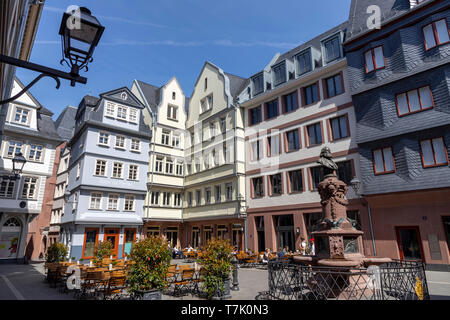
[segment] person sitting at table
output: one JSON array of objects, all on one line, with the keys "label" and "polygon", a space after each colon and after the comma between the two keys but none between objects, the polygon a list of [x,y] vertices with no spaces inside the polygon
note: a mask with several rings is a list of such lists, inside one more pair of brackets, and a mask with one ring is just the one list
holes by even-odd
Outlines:
[{"label": "person sitting at table", "polygon": [[189,254],[193,249],[193,247],[191,245],[190,243],[186,249]]},{"label": "person sitting at table", "polygon": [[277,254],[278,260],[282,260],[281,259],[285,254],[284,250],[280,247],[279,248]]},{"label": "person sitting at table", "polygon": [[268,264],[270,253],[270,249],[266,248],[266,249],[262,257],[262,263],[266,264],[267,262]]}]

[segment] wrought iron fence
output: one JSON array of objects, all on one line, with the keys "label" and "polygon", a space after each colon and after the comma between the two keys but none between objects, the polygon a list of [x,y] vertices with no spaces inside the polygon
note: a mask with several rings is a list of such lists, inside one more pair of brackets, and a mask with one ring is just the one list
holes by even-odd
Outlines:
[{"label": "wrought iron fence", "polygon": [[269,291],[259,297],[264,299],[285,300],[423,300],[428,300],[429,296],[424,264],[420,262],[395,261],[381,265],[377,267],[361,268],[321,267],[306,266],[277,261],[268,263],[268,273]]}]

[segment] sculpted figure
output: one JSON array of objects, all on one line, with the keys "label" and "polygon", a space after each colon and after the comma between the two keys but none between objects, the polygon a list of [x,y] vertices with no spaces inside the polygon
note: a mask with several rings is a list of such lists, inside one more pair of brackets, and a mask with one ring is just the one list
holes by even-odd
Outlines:
[{"label": "sculpted figure", "polygon": [[329,147],[323,147],[321,151],[319,160],[316,162],[322,165],[324,172],[325,176],[329,174],[335,174],[335,172],[338,168],[337,164],[333,161],[331,151]]}]

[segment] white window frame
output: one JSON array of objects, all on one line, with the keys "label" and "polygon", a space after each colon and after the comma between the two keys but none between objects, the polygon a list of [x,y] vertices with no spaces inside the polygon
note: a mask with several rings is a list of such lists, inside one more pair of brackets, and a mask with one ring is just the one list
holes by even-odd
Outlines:
[{"label": "white window frame", "polygon": [[137,117],[138,111],[137,109],[133,108],[128,108],[129,112],[128,113],[128,121],[133,123],[137,123],[138,119]]},{"label": "white window frame", "polygon": [[170,206],[171,204],[171,192],[167,192],[166,191],[162,192],[163,194],[163,200],[162,198],[163,204],[161,205],[166,206]]},{"label": "white window frame", "polygon": [[162,131],[161,138],[161,144],[166,146],[170,146],[170,140],[171,132],[168,130],[163,129]]},{"label": "white window frame", "polygon": [[[94,171],[94,176],[99,176],[104,177],[106,176],[107,168],[107,160],[100,159],[96,159]],[[102,174],[97,174],[97,167],[99,166],[99,162],[104,162],[104,172],[103,176]]]},{"label": "white window frame", "polygon": [[101,210],[102,208],[102,202],[103,194],[99,192],[91,192],[90,195],[89,205],[89,209],[94,210]]},{"label": "white window frame", "polygon": [[[31,143],[28,148],[27,156],[27,160],[37,162],[43,162],[44,148],[44,146],[43,145]],[[31,152],[33,151],[33,147],[35,147],[34,154],[33,158],[32,156],[31,158]],[[41,154],[39,158],[36,158],[37,154]],[[41,150],[37,150],[40,146],[41,148]]]},{"label": "white window frame", "polygon": [[179,176],[183,176],[183,162],[181,162],[177,161],[176,163],[176,167],[175,174]]},{"label": "white window frame", "polygon": [[[117,149],[123,149],[123,151],[126,147],[126,137],[122,135],[116,135],[115,138],[115,146],[113,146]],[[122,145],[118,145],[118,143],[121,139],[122,141]]]},{"label": "white window frame", "polygon": [[[113,193],[109,193],[108,196],[107,210],[110,211],[119,211],[119,203],[120,195],[118,194]],[[115,206],[110,206],[113,204],[115,204]]]},{"label": "white window frame", "polygon": [[[0,198],[6,198],[10,199],[14,198],[15,189],[16,185],[16,181],[14,180],[8,180],[4,179],[6,180],[2,180],[0,184]],[[12,189],[11,193],[7,192]]]},{"label": "white window frame", "polygon": [[151,205],[156,206],[160,206],[160,192],[158,191],[152,191],[150,197],[150,199]]},{"label": "white window frame", "polygon": [[180,193],[174,193],[174,206],[177,207],[181,207],[182,205],[182,194]]},{"label": "white window frame", "polygon": [[105,116],[115,118],[115,110],[116,104],[112,102],[107,101],[106,103],[105,110]]},{"label": "white window frame", "polygon": [[125,120],[126,122],[128,113],[128,108],[126,106],[118,105],[117,106],[116,118],[120,120]]},{"label": "white window frame", "polygon": [[[14,158],[15,154],[20,153],[18,152],[23,153],[22,151],[24,147],[24,143],[21,141],[15,140],[9,139],[11,140],[7,140],[7,145],[5,149],[5,157],[10,158]],[[13,154],[10,155],[9,152],[10,147],[11,149],[11,143],[14,143],[13,149]],[[18,147],[17,148],[17,144],[20,144],[19,151],[17,151]]]},{"label": "white window frame", "polygon": [[[23,181],[22,190],[20,198],[23,199],[27,199],[32,200],[37,198],[39,183],[40,182],[38,177],[28,176],[27,177],[23,177]],[[32,194],[30,194],[30,190],[34,190]],[[24,195],[25,190],[26,191],[26,195],[24,197]],[[31,181],[35,180],[34,181],[34,182]],[[33,186],[35,187],[30,187]]]},{"label": "white window frame", "polygon": [[173,134],[172,137],[172,147],[176,148],[180,148],[180,135]]},{"label": "white window frame", "polygon": [[[130,212],[134,212],[135,210],[135,196],[133,195],[125,195],[124,198],[124,204],[123,211]],[[131,208],[126,209],[128,208],[126,207],[130,205],[130,201],[131,203]]]},{"label": "white window frame", "polygon": [[[29,126],[31,115],[31,110],[22,106],[16,105],[14,106],[14,110],[12,122],[13,122],[16,124],[24,125],[25,126]],[[21,111],[19,116],[19,120],[16,120],[16,116],[18,113],[19,108]],[[22,121],[24,117],[24,111],[27,113],[25,117],[26,122],[22,122]]]},{"label": "white window frame", "polygon": [[[123,162],[115,161],[113,163],[111,175],[111,178],[119,179],[123,179],[124,164]],[[115,176],[115,169],[117,168],[116,172],[120,172],[120,176]],[[121,165],[119,166],[115,167],[117,166],[115,165]]]},{"label": "white window frame", "polygon": [[135,152],[140,152],[141,150],[140,145],[141,147],[141,142],[140,140],[135,138],[131,138],[130,147],[130,151]]},{"label": "white window frame", "polygon": [[178,106],[172,105],[173,104],[168,104],[167,113],[167,118],[171,120],[178,120]]},{"label": "white window frame", "polygon": [[[166,174],[170,174],[172,175],[174,171],[173,168],[174,170],[174,161],[171,159],[166,159],[165,164],[165,172]],[[170,170],[167,169],[171,168],[170,169]]]},{"label": "white window frame", "polygon": [[[138,165],[130,164],[128,167],[128,180],[138,181],[139,179],[139,167]],[[132,173],[131,169],[132,167],[135,168],[134,173],[135,178],[130,177],[131,172]]]},{"label": "white window frame", "polygon": [[158,173],[163,173],[164,167],[164,158],[160,157],[156,157],[155,162],[155,167],[154,171]]},{"label": "white window frame", "polygon": [[[102,146],[106,146],[109,147],[110,143],[110,134],[106,132],[102,131],[99,131],[98,136],[98,145]],[[105,140],[106,138],[106,144],[104,141],[102,142],[101,140]]]}]

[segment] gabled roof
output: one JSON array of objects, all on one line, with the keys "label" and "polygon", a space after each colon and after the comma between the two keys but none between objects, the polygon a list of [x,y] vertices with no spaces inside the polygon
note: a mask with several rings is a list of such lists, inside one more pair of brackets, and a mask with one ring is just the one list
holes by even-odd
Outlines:
[{"label": "gabled roof", "polygon": [[[145,107],[140,101],[131,91],[131,90],[124,86],[124,87],[119,88],[103,93],[100,94],[100,98],[105,98],[109,100],[115,101],[115,102],[132,106],[143,109]],[[124,92],[126,95],[126,99],[122,99],[122,95]]]},{"label": "gabled roof", "polygon": [[61,113],[55,122],[56,130],[59,136],[65,140],[68,141],[70,140],[74,133],[75,123],[75,117],[77,112],[77,108],[72,106],[67,106]]},{"label": "gabled roof", "polygon": [[135,80],[140,89],[152,112],[156,113],[156,109],[159,104],[160,100],[160,92],[161,88],[155,86],[139,80]]},{"label": "gabled roof", "polygon": [[230,84],[230,92],[233,98],[236,98],[239,94],[243,87],[245,83],[247,83],[249,80],[245,78],[225,72],[224,72],[227,77],[229,78]]},{"label": "gabled roof", "polygon": [[349,25],[347,31],[347,41],[354,39],[363,33],[369,30],[368,21],[371,21],[375,13],[370,7],[374,5],[380,7],[381,19],[381,25],[384,22],[402,14],[410,10],[410,0],[352,0],[350,8],[349,19]]}]

